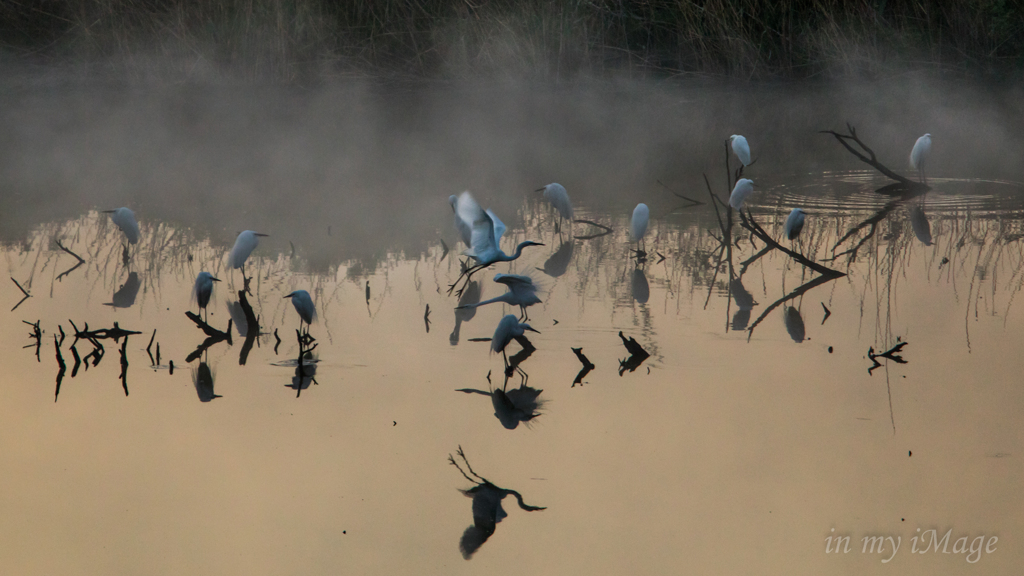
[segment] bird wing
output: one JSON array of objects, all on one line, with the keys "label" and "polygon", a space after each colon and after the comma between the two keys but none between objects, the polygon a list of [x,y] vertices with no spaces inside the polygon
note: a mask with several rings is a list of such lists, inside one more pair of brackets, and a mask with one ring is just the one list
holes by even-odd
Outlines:
[{"label": "bird wing", "polygon": [[495,245],[496,247],[500,247],[500,240],[506,230],[506,226],[504,224],[496,215],[492,210],[488,209],[485,213],[489,216],[493,223],[493,230]]},{"label": "bird wing", "polygon": [[485,252],[493,240],[493,225],[489,217],[473,198],[469,192],[463,192],[458,198],[456,205],[456,217],[470,226],[470,234],[469,249],[463,252],[466,256],[476,257]]},{"label": "bird wing", "polygon": [[536,287],[533,280],[530,276],[514,274],[499,274],[501,273],[495,275],[494,280],[495,282],[504,284],[511,289],[513,286],[526,287],[536,290]]}]

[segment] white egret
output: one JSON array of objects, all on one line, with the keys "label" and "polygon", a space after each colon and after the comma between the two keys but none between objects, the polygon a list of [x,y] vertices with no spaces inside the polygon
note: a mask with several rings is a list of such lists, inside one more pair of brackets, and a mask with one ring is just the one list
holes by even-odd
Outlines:
[{"label": "white egret", "polygon": [[646,204],[640,202],[634,209],[631,220],[631,238],[638,243],[638,252],[645,252],[640,247],[640,243],[645,235],[648,227],[649,219],[649,210]]},{"label": "white egret", "polygon": [[465,270],[450,288],[449,294],[463,277],[470,278],[472,274],[497,262],[504,261],[512,261],[518,259],[525,247],[534,246],[543,246],[542,242],[526,241],[519,244],[512,255],[508,255],[500,249],[500,240],[505,231],[506,227],[491,210],[484,211],[468,192],[463,192],[458,198],[456,204],[457,216],[464,221],[472,223],[470,248],[462,253],[476,260],[477,264]]},{"label": "white egret", "polygon": [[304,321],[307,326],[307,331],[310,324],[318,317],[312,300],[308,292],[304,290],[296,290],[283,297],[286,298],[291,298],[293,306],[300,316],[300,332]]},{"label": "white egret", "polygon": [[751,155],[749,145],[745,137],[741,135],[733,135],[728,139],[730,140],[732,149],[743,166],[749,166],[751,163]]},{"label": "white egret", "polygon": [[457,209],[458,196],[452,194],[448,199],[454,213],[454,226],[459,234],[460,237],[467,247],[471,247],[472,227],[472,222],[468,222],[461,217]]},{"label": "white egret", "polygon": [[568,220],[571,226],[573,218],[573,210],[569,196],[565,188],[561,185],[557,183],[551,183],[542,188],[536,190],[536,192],[543,192],[543,196],[550,204],[556,208],[560,216],[559,225],[562,219]]},{"label": "white egret", "polygon": [[745,178],[741,178],[736,183],[730,196],[729,203],[732,208],[738,210],[742,208],[746,199],[753,191],[753,181]]},{"label": "white egret", "polygon": [[213,286],[213,282],[219,282],[220,280],[214,277],[208,272],[203,271],[198,274],[194,286],[192,293],[192,299],[197,302],[198,306],[202,311],[206,310],[212,294]]},{"label": "white egret", "polygon": [[540,333],[528,324],[520,323],[515,315],[510,314],[503,317],[499,322],[491,341],[491,352],[502,352],[506,366],[508,361],[505,350],[507,346],[514,338],[518,338],[523,336],[526,330]]},{"label": "white egret", "polygon": [[800,208],[794,208],[789,215],[785,223],[784,229],[787,237],[790,240],[794,240],[801,232],[805,222],[806,213]]},{"label": "white egret", "polygon": [[111,219],[114,223],[124,234],[130,244],[137,244],[140,234],[138,225],[133,211],[126,207],[122,207],[115,210],[106,210],[102,212],[111,214]]},{"label": "white egret", "polygon": [[931,135],[927,133],[917,139],[910,154],[909,160],[911,168],[918,169],[919,177],[924,183],[926,181],[924,171],[925,162],[931,147]]},{"label": "white egret", "polygon": [[538,288],[533,279],[527,275],[504,274],[495,274],[494,282],[505,284],[509,290],[497,297],[476,303],[457,306],[456,310],[467,308],[474,308],[496,302],[503,302],[507,304],[520,307],[521,311],[520,319],[528,320],[526,307],[542,302],[536,294]]},{"label": "white egret", "polygon": [[244,264],[254,249],[258,246],[259,238],[269,236],[266,234],[259,233],[249,230],[245,230],[239,234],[229,255],[228,260],[229,267],[233,269],[241,269],[244,277]]}]

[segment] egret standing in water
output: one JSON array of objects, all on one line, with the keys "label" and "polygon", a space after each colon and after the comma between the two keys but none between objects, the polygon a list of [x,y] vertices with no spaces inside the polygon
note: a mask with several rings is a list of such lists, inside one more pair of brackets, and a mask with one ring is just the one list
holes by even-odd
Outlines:
[{"label": "egret standing in water", "polygon": [[646,254],[645,250],[640,246],[647,231],[649,220],[649,210],[646,204],[640,202],[634,209],[631,220],[631,238],[638,243],[638,256]]},{"label": "egret standing in water", "polygon": [[140,234],[139,228],[133,211],[126,207],[122,207],[115,210],[106,210],[102,212],[111,214],[111,219],[125,236],[130,244],[137,244]]},{"label": "egret standing in water", "polygon": [[550,204],[556,208],[560,216],[559,225],[559,231],[563,219],[568,220],[571,226],[573,219],[573,210],[569,196],[565,188],[561,185],[557,183],[551,183],[542,188],[536,190],[536,192],[543,192],[543,196]]},{"label": "egret standing in water", "polygon": [[210,273],[203,271],[198,274],[191,297],[196,301],[201,311],[206,313],[208,304],[211,298],[214,282],[219,282],[220,280],[212,276]]},{"label": "egret standing in water", "polygon": [[746,199],[753,191],[753,181],[745,178],[740,178],[736,183],[730,196],[729,203],[733,209],[741,210]]},{"label": "egret standing in water", "polygon": [[512,255],[508,255],[500,249],[500,240],[505,231],[506,227],[491,210],[484,211],[468,192],[463,192],[457,199],[456,205],[457,217],[466,222],[472,223],[471,230],[471,247],[463,253],[476,260],[477,264],[463,271],[455,283],[450,286],[449,295],[465,276],[467,284],[472,274],[497,262],[515,260],[519,258],[524,248],[531,246],[543,246],[542,242],[526,241],[519,244]]},{"label": "egret standing in water", "polygon": [[308,292],[304,290],[296,290],[283,297],[286,298],[291,298],[294,307],[300,317],[300,333],[303,322],[306,324],[308,333],[309,326],[317,317],[316,311],[312,300]]},{"label": "egret standing in water", "polygon": [[505,365],[508,366],[508,359],[505,350],[508,344],[515,338],[523,337],[525,331],[527,330],[535,332],[539,334],[540,332],[534,329],[528,324],[520,323],[515,315],[510,314],[503,317],[499,322],[491,341],[491,352],[502,352],[505,361]]},{"label": "egret standing in water", "polygon": [[785,223],[784,229],[787,237],[791,241],[797,238],[803,228],[806,214],[802,208],[794,208],[789,215]]},{"label": "egret standing in water", "polygon": [[503,302],[507,304],[520,307],[521,311],[520,319],[529,320],[526,311],[526,307],[542,302],[536,294],[538,288],[531,277],[525,275],[505,274],[495,274],[494,282],[505,284],[509,290],[497,297],[480,302],[456,307],[456,310],[467,308],[474,308],[496,302]]},{"label": "egret standing in water", "polygon": [[919,177],[922,183],[926,183],[926,179],[924,169],[926,159],[931,147],[931,138],[930,133],[927,133],[917,139],[910,154],[909,161],[911,167],[918,170]]},{"label": "egret standing in water", "polygon": [[732,135],[729,139],[731,143],[731,148],[744,167],[751,165],[751,155],[749,145],[745,137],[741,135]]},{"label": "egret standing in water", "polygon": [[254,249],[258,246],[259,238],[268,236],[267,234],[257,233],[247,229],[239,234],[229,255],[228,262],[229,267],[233,269],[242,269],[243,279],[245,275],[244,264]]}]

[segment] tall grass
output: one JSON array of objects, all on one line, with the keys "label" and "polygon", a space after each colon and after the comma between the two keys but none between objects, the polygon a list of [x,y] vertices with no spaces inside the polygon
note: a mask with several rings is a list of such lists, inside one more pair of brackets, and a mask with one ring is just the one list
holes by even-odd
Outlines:
[{"label": "tall grass", "polygon": [[179,73],[225,72],[252,79],[301,80],[335,74],[401,74],[433,78],[483,74],[560,78],[605,74],[658,75],[691,74],[755,78],[875,75],[920,68],[1019,75],[1024,67],[1024,0],[989,0],[890,2],[883,0],[453,0],[210,0],[78,0],[74,2],[20,0],[0,7],[0,42],[8,52],[49,60],[106,64],[140,70],[156,62],[173,63]]}]

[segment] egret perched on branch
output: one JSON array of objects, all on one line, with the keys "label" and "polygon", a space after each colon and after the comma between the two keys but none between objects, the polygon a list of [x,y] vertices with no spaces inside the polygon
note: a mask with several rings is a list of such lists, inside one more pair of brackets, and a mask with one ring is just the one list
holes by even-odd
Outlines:
[{"label": "egret perched on branch", "polygon": [[267,234],[257,233],[247,229],[239,234],[229,255],[228,262],[229,267],[233,269],[241,269],[244,278],[244,264],[254,249],[258,246],[259,238],[268,236]]},{"label": "egret perched on branch", "polygon": [[309,326],[317,317],[315,308],[311,298],[308,292],[304,290],[296,290],[283,297],[286,298],[291,298],[294,307],[300,317],[300,332],[304,321],[307,326],[307,333]]},{"label": "egret perched on branch", "polygon": [[122,207],[115,210],[106,210],[102,212],[111,214],[111,219],[114,223],[124,234],[130,244],[137,244],[140,234],[139,228],[133,211],[126,207]]},{"label": "egret perched on branch", "polygon": [[733,135],[728,139],[730,140],[732,149],[743,166],[749,166],[751,163],[751,155],[749,145],[745,137],[741,135]]},{"label": "egret perched on branch", "polygon": [[196,301],[201,311],[206,311],[212,294],[213,282],[219,282],[220,280],[214,277],[208,272],[203,271],[198,274],[192,293],[193,300]]},{"label": "egret perched on branch", "polygon": [[640,202],[634,209],[631,220],[631,240],[638,242],[638,254],[641,253],[645,254],[645,252],[640,246],[648,228],[649,218],[649,210],[646,204]]},{"label": "egret perched on branch", "polygon": [[922,182],[926,182],[924,168],[926,159],[931,147],[931,135],[927,133],[917,139],[910,154],[909,160],[911,168],[917,169]]},{"label": "egret perched on branch", "polygon": [[730,196],[729,203],[732,208],[738,210],[742,208],[746,199],[753,191],[753,181],[745,178],[741,178],[736,183]]},{"label": "egret perched on branch", "polygon": [[802,208],[794,208],[789,215],[785,223],[784,229],[788,239],[793,240],[797,238],[803,228],[806,214]]},{"label": "egret perched on branch", "polygon": [[503,302],[507,304],[520,307],[521,311],[520,319],[528,320],[526,307],[542,302],[536,294],[538,288],[531,277],[525,275],[505,274],[495,274],[494,282],[505,284],[509,290],[497,297],[480,302],[456,307],[456,309],[473,308],[496,302]]},{"label": "egret perched on branch", "polygon": [[534,329],[528,324],[520,323],[515,315],[510,314],[503,317],[499,322],[491,341],[491,352],[501,352],[505,360],[506,367],[509,364],[505,350],[508,344],[515,338],[523,337],[525,331],[527,330],[535,332],[539,334],[540,332]]},{"label": "egret perched on branch", "polygon": [[471,224],[471,247],[462,253],[476,260],[477,264],[463,271],[455,283],[450,286],[449,295],[465,276],[467,284],[472,274],[497,262],[515,260],[519,258],[524,248],[531,246],[543,246],[542,242],[524,241],[517,246],[515,251],[510,257],[500,249],[500,240],[505,231],[506,227],[491,210],[484,211],[468,192],[464,192],[457,198],[456,207],[457,217]]},{"label": "egret perched on branch", "polygon": [[571,226],[573,218],[573,210],[569,196],[565,188],[561,185],[557,183],[551,183],[542,188],[537,189],[536,192],[543,192],[543,196],[550,204],[556,208],[560,216],[559,225],[560,227],[562,219],[568,220]]}]

